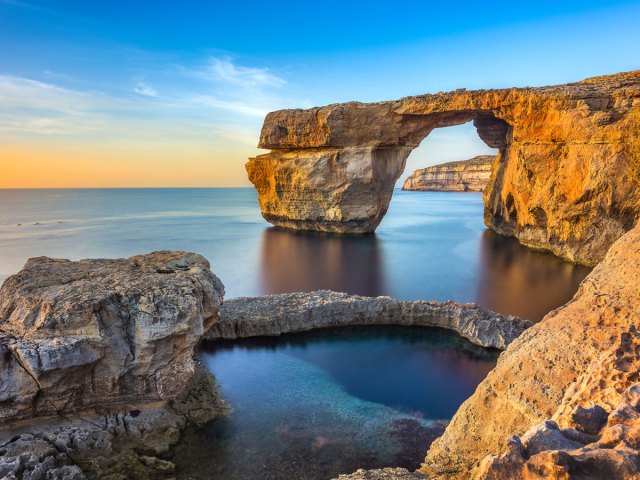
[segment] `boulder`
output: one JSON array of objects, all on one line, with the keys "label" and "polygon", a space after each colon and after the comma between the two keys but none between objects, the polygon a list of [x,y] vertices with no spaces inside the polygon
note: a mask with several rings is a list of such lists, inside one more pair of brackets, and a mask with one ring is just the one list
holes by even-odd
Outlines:
[{"label": "boulder", "polygon": [[29,259],[23,270],[5,281],[0,290],[0,419],[4,421],[65,413],[95,407],[105,407],[126,403],[137,403],[174,400],[184,389],[195,371],[193,358],[194,348],[203,334],[217,319],[224,292],[223,285],[210,270],[206,259],[193,253],[164,251],[117,260],[83,260],[75,262],[42,257]]}]

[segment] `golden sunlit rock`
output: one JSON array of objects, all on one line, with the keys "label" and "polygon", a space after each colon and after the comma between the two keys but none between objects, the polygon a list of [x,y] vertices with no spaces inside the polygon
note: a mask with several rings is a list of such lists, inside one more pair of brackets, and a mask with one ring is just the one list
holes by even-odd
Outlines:
[{"label": "golden sunlit rock", "polygon": [[610,245],[633,226],[640,211],[640,190],[633,165],[638,159],[629,153],[637,151],[637,117],[640,110],[640,70],[589,79],[576,83],[547,87],[468,91],[464,90],[405,98],[401,100],[366,104],[353,102],[303,110],[283,110],[267,114],[258,146],[272,151],[247,162],[247,171],[258,192],[263,216],[274,225],[294,229],[349,233],[373,232],[386,212],[395,183],[403,171],[407,157],[433,129],[473,121],[482,140],[501,151],[493,161],[491,179],[485,193],[485,223],[500,234],[516,237],[524,244],[537,249],[549,250],[564,258],[587,265],[594,265],[603,258]]}]

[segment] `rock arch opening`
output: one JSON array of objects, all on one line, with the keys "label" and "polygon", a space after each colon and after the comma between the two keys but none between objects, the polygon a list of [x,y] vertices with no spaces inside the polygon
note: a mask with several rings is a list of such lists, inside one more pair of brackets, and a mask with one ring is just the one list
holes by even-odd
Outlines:
[{"label": "rock arch opening", "polygon": [[482,191],[488,182],[491,171],[491,163],[499,152],[498,148],[490,146],[481,139],[473,122],[469,121],[463,124],[449,127],[440,127],[433,130],[410,154],[407,159],[405,168],[396,184],[396,189],[424,191],[470,191],[475,192]]}]

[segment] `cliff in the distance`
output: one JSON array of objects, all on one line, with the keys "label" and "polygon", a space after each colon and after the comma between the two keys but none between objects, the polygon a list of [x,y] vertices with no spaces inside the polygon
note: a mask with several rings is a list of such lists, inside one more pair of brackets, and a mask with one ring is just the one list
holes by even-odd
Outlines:
[{"label": "cliff in the distance", "polygon": [[491,165],[495,155],[481,155],[468,160],[450,162],[416,170],[404,182],[402,190],[415,191],[459,191],[482,192],[489,182],[491,174]]},{"label": "cliff in the distance", "polygon": [[347,233],[373,232],[386,212],[397,180],[402,173],[408,156],[433,129],[473,121],[480,138],[499,152],[493,162],[490,182],[484,193],[484,220],[489,227],[502,235],[515,236],[521,243],[585,265],[596,265],[615,241],[634,226],[640,213],[640,143],[640,70],[593,78],[570,84],[545,87],[470,91],[464,90],[403,98],[399,100],[366,104],[353,102],[302,110],[284,110],[267,114],[258,146],[272,151],[250,160],[246,166],[249,177],[258,191],[262,214],[267,221],[284,228]]}]

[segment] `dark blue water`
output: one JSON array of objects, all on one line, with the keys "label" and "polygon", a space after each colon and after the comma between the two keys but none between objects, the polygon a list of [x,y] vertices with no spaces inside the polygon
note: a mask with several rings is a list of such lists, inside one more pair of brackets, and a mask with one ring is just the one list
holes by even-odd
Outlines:
[{"label": "dark blue water", "polygon": [[225,398],[233,405],[234,411],[228,418],[210,424],[203,429],[190,429],[181,443],[168,457],[178,465],[178,478],[253,479],[326,479],[364,467],[371,468],[394,465],[414,469],[418,467],[431,441],[441,434],[445,424],[460,403],[469,396],[495,363],[497,353],[474,346],[451,332],[438,329],[403,327],[370,327],[333,329],[269,339],[251,339],[233,342],[217,342],[201,352],[203,360],[216,375]]},{"label": "dark blue water", "polygon": [[28,257],[42,255],[75,259],[95,257],[121,257],[162,249],[190,250],[203,254],[211,261],[213,270],[225,284],[228,297],[324,288],[368,295],[389,295],[403,299],[426,299],[477,302],[498,311],[538,320],[546,313],[569,299],[588,270],[521,246],[515,240],[499,237],[484,228],[481,194],[396,191],[387,215],[374,235],[351,236],[293,233],[270,228],[261,217],[254,189],[88,189],[84,190],[0,190],[0,280],[20,269]]},{"label": "dark blue water", "polygon": [[[253,189],[117,189],[113,190],[0,190],[0,280],[19,270],[28,257],[43,255],[66,258],[121,257],[162,249],[191,250],[205,255],[226,287],[227,297],[319,289],[329,289],[367,295],[390,295],[398,298],[473,301],[503,313],[515,314],[535,320],[570,299],[588,270],[521,246],[514,240],[497,236],[483,227],[481,195],[465,193],[396,192],[388,213],[375,235],[345,236],[287,232],[269,227],[261,217]],[[442,432],[443,425],[494,365],[496,354],[479,349],[450,332],[427,328],[369,327],[216,344],[200,352],[235,411],[231,416],[198,429],[191,427],[167,457],[178,465],[177,478],[226,479],[323,479],[358,469],[397,465],[415,469],[431,441]]]}]

